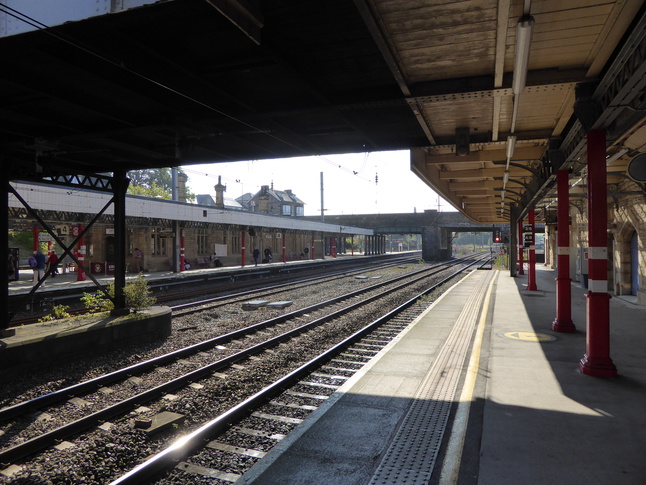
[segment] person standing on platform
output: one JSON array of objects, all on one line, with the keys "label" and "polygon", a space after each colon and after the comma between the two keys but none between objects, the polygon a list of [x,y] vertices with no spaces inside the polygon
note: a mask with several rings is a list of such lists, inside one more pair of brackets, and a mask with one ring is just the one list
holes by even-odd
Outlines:
[{"label": "person standing on platform", "polygon": [[37,261],[35,257],[35,254],[32,254],[28,260],[29,267],[33,270],[32,281],[34,285],[37,280],[36,278],[37,274]]},{"label": "person standing on platform", "polygon": [[[41,280],[45,274],[45,270],[47,259],[40,248],[36,252],[35,258],[36,262],[36,267],[34,271],[34,284]],[[40,287],[45,287],[44,280]]]},{"label": "person standing on platform", "polygon": [[8,274],[8,281],[13,281],[17,278],[15,276],[16,274],[17,264],[15,256],[11,248],[8,252],[7,270]]},{"label": "person standing on platform", "polygon": [[135,268],[137,273],[141,272],[142,270],[142,252],[137,248],[135,248],[134,251],[133,255],[135,262]]},{"label": "person standing on platform", "polygon": [[259,249],[257,248],[256,247],[253,251],[253,257],[255,262],[255,266],[257,266],[259,261],[260,253]]},{"label": "person standing on platform", "polygon": [[58,273],[58,269],[59,259],[56,253],[52,252],[48,259],[47,264],[48,265],[47,270],[48,273],[51,273],[51,277],[54,278]]}]

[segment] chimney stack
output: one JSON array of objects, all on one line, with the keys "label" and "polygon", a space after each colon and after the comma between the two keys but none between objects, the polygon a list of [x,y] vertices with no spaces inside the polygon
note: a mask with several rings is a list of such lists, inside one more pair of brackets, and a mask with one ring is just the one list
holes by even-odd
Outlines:
[{"label": "chimney stack", "polygon": [[224,199],[223,194],[226,190],[226,186],[221,184],[221,176],[218,176],[218,184],[214,186],[215,192],[216,193],[215,206],[218,208],[224,208]]}]

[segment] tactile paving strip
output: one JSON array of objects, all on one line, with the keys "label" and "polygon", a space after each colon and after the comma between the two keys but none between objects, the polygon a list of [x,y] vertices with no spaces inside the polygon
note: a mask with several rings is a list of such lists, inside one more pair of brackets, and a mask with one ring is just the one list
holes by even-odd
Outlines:
[{"label": "tactile paving strip", "polygon": [[390,446],[371,480],[369,485],[420,485],[429,483],[435,463],[457,387],[469,350],[472,335],[476,327],[487,286],[491,280],[493,271],[490,276],[481,278],[469,297],[452,330],[421,385]]}]

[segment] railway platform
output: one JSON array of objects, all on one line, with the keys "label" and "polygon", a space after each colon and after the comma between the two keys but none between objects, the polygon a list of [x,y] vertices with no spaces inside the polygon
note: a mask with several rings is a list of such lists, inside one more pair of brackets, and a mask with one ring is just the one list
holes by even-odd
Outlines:
[{"label": "railway platform", "polygon": [[[421,255],[420,251],[411,250],[398,252],[387,252],[380,255],[367,256],[361,253],[351,254],[344,254],[340,253],[335,257],[327,256],[323,258],[296,260],[284,262],[277,259],[270,263],[248,264],[244,266],[239,265],[195,267],[182,272],[164,271],[145,271],[141,273],[151,285],[164,283],[173,284],[180,284],[186,281],[205,277],[210,280],[221,278],[225,279],[233,275],[267,275],[294,271],[315,265],[328,265],[335,262],[356,259],[377,259],[388,257],[411,256],[417,254]],[[76,288],[81,292],[86,291],[92,292],[96,291],[96,286],[87,274],[84,280],[78,281],[78,272],[66,270],[52,278],[50,275],[37,291],[38,294],[60,290],[68,290]],[[19,272],[19,278],[8,282],[8,295],[12,296],[29,293],[34,285],[32,278],[33,270],[23,267]],[[109,274],[93,274],[92,276],[103,286],[114,282],[114,276]],[[137,273],[127,273],[125,277],[129,280],[137,278]]]},{"label": "railway platform", "polygon": [[[181,272],[165,271],[145,271],[141,273],[151,284],[157,282],[180,282],[206,275],[228,275],[232,273],[248,273],[267,272],[274,268],[285,268],[302,266],[308,264],[329,263],[332,258],[325,259],[303,260],[267,263],[258,265],[232,266],[196,268]],[[68,271],[57,275],[53,279],[51,276],[46,279],[45,284],[38,289],[38,293],[74,288],[84,291],[94,292],[96,287],[92,280],[86,275],[86,280],[78,281],[78,272]],[[29,293],[33,286],[32,276],[34,272],[30,269],[20,269],[19,274],[19,279],[8,283],[9,296]],[[92,276],[103,286],[114,282],[114,275],[93,274]],[[128,273],[125,277],[129,280],[137,277],[136,273]],[[354,256],[342,255],[338,259],[345,259],[355,257],[365,257],[358,255]]]},{"label": "railway platform", "polygon": [[579,372],[579,362],[586,350],[586,290],[572,282],[572,316],[577,330],[572,334],[551,331],[556,305],[555,271],[537,266],[537,291],[527,291],[527,277],[512,278],[500,271],[474,271],[431,306],[408,330],[379,354],[364,371],[356,375],[293,432],[235,483],[264,485],[283,484],[298,485],[327,483],[339,485],[479,484],[646,484],[646,463],[642,456],[646,447],[646,357],[644,353],[643,308],[625,298],[613,297],[610,302],[611,356],[619,374],[616,378],[590,377]]}]

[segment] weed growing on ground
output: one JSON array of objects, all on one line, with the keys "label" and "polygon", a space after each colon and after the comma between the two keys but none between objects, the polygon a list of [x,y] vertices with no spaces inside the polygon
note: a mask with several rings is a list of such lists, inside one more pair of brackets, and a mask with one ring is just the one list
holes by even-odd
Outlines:
[{"label": "weed growing on ground", "polygon": [[42,322],[46,322],[58,319],[69,318],[72,316],[66,311],[71,307],[65,305],[57,305],[52,308],[52,313],[42,317],[37,321]]}]

